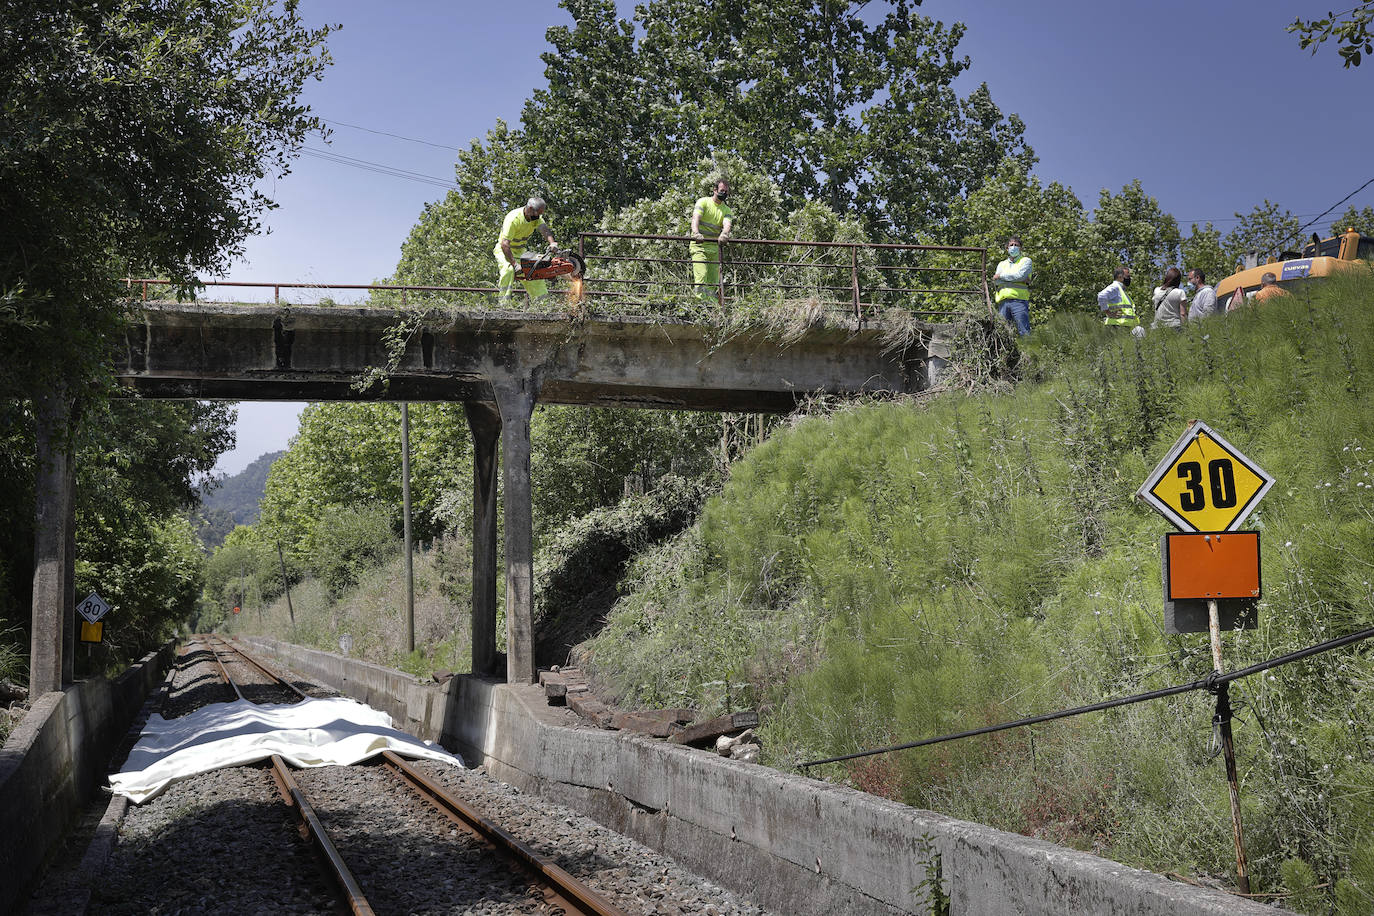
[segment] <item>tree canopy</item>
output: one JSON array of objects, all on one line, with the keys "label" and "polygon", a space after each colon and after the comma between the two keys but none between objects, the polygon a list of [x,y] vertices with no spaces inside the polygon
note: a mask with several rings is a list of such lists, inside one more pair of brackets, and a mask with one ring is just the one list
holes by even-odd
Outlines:
[{"label": "tree canopy", "polygon": [[305,81],[319,76],[329,60],[323,44],[329,29],[303,26],[294,0],[3,0],[0,52],[0,268],[0,389],[23,392],[58,373],[82,379],[104,360],[103,341],[119,318],[120,275],[130,270],[155,271],[181,282],[227,264],[272,202],[257,189],[260,178],[286,174],[291,157],[308,133],[323,126],[298,99]]},{"label": "tree canopy", "polygon": [[586,228],[606,213],[661,194],[705,157],[732,154],[752,163],[778,184],[788,210],[815,199],[860,218],[871,237],[910,237],[943,221],[954,198],[976,188],[1004,156],[1034,163],[1019,117],[1002,114],[984,84],[962,99],[952,85],[971,63],[956,51],[964,30],[915,13],[916,3],[900,0],[878,4],[824,0],[731,0],[707,4],[691,0],[654,0],[637,6],[632,20],[617,19],[614,0],[563,0],[575,24],[547,30],[552,50],[542,55],[548,85],[536,89],[523,109],[519,144],[530,152],[531,179],[571,228]]}]

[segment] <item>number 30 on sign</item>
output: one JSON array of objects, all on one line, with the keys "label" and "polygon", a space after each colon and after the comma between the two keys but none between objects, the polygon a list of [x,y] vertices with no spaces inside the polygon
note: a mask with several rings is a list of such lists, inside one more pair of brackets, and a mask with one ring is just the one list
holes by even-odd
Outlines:
[{"label": "number 30 on sign", "polygon": [[1137,497],[1153,507],[1183,531],[1215,532],[1236,530],[1273,484],[1273,479],[1206,424],[1195,419],[1136,493]]}]

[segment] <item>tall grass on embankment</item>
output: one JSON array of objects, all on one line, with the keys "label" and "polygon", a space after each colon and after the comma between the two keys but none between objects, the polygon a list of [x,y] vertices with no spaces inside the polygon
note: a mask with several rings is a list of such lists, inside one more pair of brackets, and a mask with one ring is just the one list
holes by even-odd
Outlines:
[{"label": "tall grass on embankment", "polygon": [[[1132,494],[1193,417],[1205,420],[1278,480],[1247,526],[1261,529],[1264,593],[1258,629],[1223,634],[1227,666],[1237,668],[1374,622],[1374,279],[1332,281],[1319,292],[1135,340],[1082,316],[1062,316],[1031,339],[1021,368],[1027,379],[1011,393],[949,394],[920,402],[860,407],[795,423],[739,462],[694,529],[636,561],[630,593],[616,605],[602,634],[582,647],[597,677],[630,703],[769,706],[764,732],[773,765],[926,737],[1197,679],[1212,669],[1206,634],[1163,633],[1159,540],[1169,526]],[[1045,725],[821,768],[813,773],[921,806],[1094,851],[1158,871],[1225,877],[1234,870],[1227,787],[1211,729],[1212,699],[1199,692]],[[1369,912],[1374,896],[1373,646],[1356,646],[1238,682],[1232,689],[1247,846],[1255,891],[1292,891],[1285,904],[1310,912]]]},{"label": "tall grass on embankment", "polygon": [[237,635],[258,635],[332,652],[347,651],[351,656],[426,677],[436,670],[469,671],[471,654],[471,606],[470,543],[465,536],[449,534],[439,539],[428,549],[415,551],[413,562],[415,606],[414,629],[416,649],[409,653],[406,641],[406,584],[400,540],[379,563],[359,571],[356,584],[337,595],[319,578],[309,577],[291,586],[290,602],[285,594],[266,599],[250,591],[238,615],[216,615],[222,631]]}]

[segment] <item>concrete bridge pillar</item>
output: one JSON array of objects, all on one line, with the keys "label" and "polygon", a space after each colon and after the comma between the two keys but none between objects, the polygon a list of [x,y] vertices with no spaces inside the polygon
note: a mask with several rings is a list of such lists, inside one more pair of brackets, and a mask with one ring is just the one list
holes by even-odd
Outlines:
[{"label": "concrete bridge pillar", "polygon": [[71,410],[65,392],[60,389],[34,400],[37,425],[35,496],[36,500],[34,573],[32,595],[30,674],[30,696],[35,699],[44,693],[61,690],[65,674],[70,681],[72,673],[72,653],[69,640],[74,638],[74,603],[70,584],[74,580],[73,519],[73,468],[70,430]]},{"label": "concrete bridge pillar", "polygon": [[530,422],[538,386],[533,374],[493,379],[492,385],[500,415],[504,497],[506,581],[507,682],[512,683],[533,683],[536,679],[533,630],[533,546],[530,462]]},{"label": "concrete bridge pillar", "polygon": [[936,387],[944,383],[948,374],[953,350],[953,342],[947,334],[931,333],[925,337],[926,358],[925,375],[920,387],[926,389]]},{"label": "concrete bridge pillar", "polygon": [[496,664],[495,640],[497,605],[496,573],[497,561],[497,458],[501,424],[500,414],[493,405],[475,402],[465,402],[464,407],[474,444],[472,598],[472,672],[477,675],[495,674]]}]

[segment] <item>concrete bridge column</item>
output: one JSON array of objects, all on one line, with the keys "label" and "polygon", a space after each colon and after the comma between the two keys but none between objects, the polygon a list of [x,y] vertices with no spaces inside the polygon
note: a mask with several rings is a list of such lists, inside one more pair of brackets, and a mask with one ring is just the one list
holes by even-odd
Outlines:
[{"label": "concrete bridge column", "polygon": [[74,604],[68,583],[72,582],[74,554],[70,550],[73,489],[73,474],[70,431],[71,410],[64,391],[59,390],[34,400],[37,429],[35,495],[36,501],[34,572],[32,598],[30,673],[30,697],[36,700],[39,695],[62,689],[64,669],[71,673],[70,652],[63,652],[67,637],[66,628],[74,628],[74,623],[66,620],[74,615]]},{"label": "concrete bridge column", "polygon": [[925,336],[924,342],[926,351],[925,378],[921,380],[920,388],[926,389],[942,385],[948,376],[953,346],[952,341],[946,334],[932,333]]},{"label": "concrete bridge column", "polygon": [[498,444],[502,423],[497,409],[490,404],[465,402],[464,407],[474,444],[472,600],[472,672],[477,675],[495,674],[496,660],[495,640],[497,605],[496,571],[497,563],[497,479],[496,475]]},{"label": "concrete bridge column", "polygon": [[538,383],[531,375],[493,379],[492,385],[501,419],[501,448],[503,466],[506,578],[507,683],[533,683],[536,678],[533,631],[532,508],[530,465],[530,422]]}]

